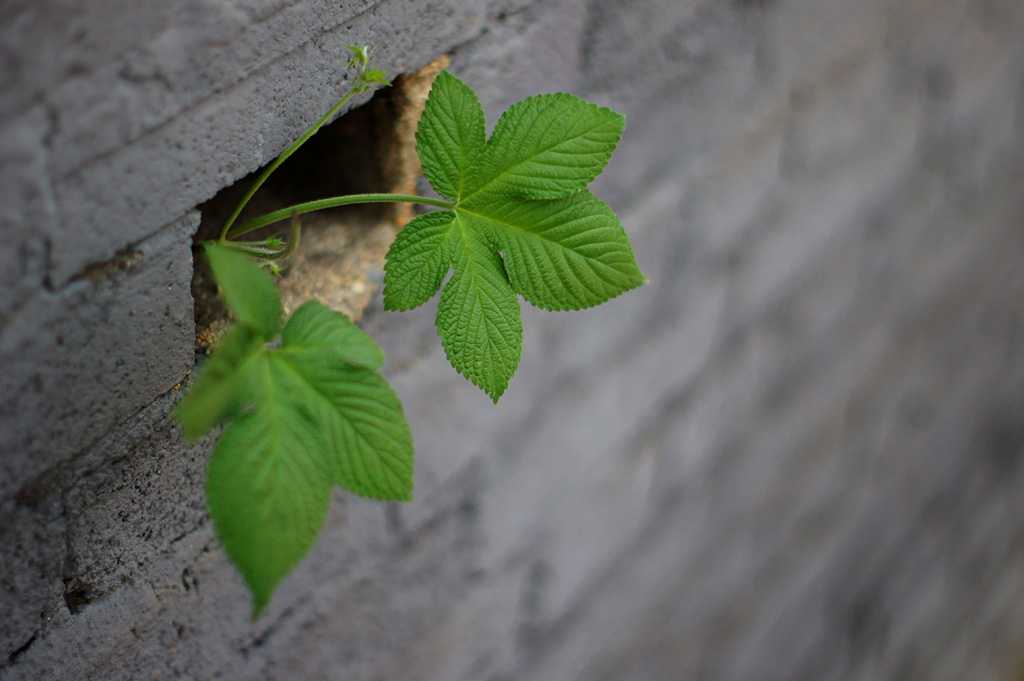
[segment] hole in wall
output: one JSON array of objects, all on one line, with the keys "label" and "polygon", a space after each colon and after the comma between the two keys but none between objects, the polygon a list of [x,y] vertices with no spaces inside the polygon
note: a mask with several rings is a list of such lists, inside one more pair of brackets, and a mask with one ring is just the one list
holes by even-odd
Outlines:
[{"label": "hole in wall", "polygon": [[[377,91],[371,100],[324,127],[273,173],[240,216],[242,220],[307,201],[347,194],[376,192],[417,193],[420,169],[415,150],[415,130],[433,79],[449,62],[445,56],[416,73],[396,78],[394,86]],[[278,282],[287,314],[313,297],[357,320],[380,286],[385,253],[398,230],[414,216],[412,204],[373,204],[342,207],[303,215],[301,244],[296,254],[284,263],[284,270]],[[196,320],[196,353],[206,354],[231,321],[203,258],[197,256],[193,286]],[[215,237],[224,221],[261,171],[261,167],[198,207],[203,217],[195,238],[196,243]],[[287,221],[251,233],[246,239],[260,239],[286,233]]]},{"label": "hole in wall", "polygon": [[71,614],[78,614],[93,600],[88,591],[85,585],[75,582],[66,581],[65,586],[64,598],[67,607]]}]

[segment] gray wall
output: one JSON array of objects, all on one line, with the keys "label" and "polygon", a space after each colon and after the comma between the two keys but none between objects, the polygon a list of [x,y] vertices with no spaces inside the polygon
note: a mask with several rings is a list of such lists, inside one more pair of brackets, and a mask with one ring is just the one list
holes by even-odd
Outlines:
[{"label": "gray wall", "polygon": [[[7,0],[0,12],[0,352],[0,679],[322,679],[525,680],[1020,679],[1024,669],[1024,9],[1018,0],[666,0],[450,1],[178,0],[166,2]],[[193,364],[192,235],[200,222],[195,207],[269,160],[330,105],[351,42],[379,43],[381,67],[407,73],[450,51],[453,70],[480,92],[492,123],[505,105],[538,91],[568,90],[626,113],[629,129],[596,190],[619,212],[651,284],[593,311],[552,314],[524,307],[525,357],[499,407],[448,367],[433,329],[433,307],[396,316],[372,301],[362,320],[389,353],[386,372],[403,399],[417,444],[416,502],[391,506],[337,492],[321,541],[280,588],[264,618],[249,623],[247,594],[212,533],[201,493],[209,442],[186,448],[168,415]]]}]

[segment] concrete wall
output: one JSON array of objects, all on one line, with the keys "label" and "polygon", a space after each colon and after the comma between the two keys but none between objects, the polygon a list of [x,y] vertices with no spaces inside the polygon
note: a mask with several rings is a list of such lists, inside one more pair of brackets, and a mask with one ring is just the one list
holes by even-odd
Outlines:
[{"label": "concrete wall", "polygon": [[[0,679],[335,679],[512,680],[1019,679],[1024,672],[1024,107],[1024,9],[1017,0],[762,0],[357,1],[177,0],[161,3],[12,0],[0,7],[0,323]],[[362,319],[390,355],[386,372],[404,401],[417,444],[416,502],[385,505],[337,492],[320,543],[278,590],[266,616],[251,624],[245,590],[214,539],[201,494],[209,443],[186,448],[168,414],[193,363],[192,236],[200,222],[196,207],[269,160],[330,105],[338,90],[346,42],[381,43],[380,67],[408,73],[449,51],[453,70],[480,92],[492,123],[505,105],[535,92],[567,90],[627,113],[627,135],[595,190],[619,212],[651,284],[593,311],[555,314],[524,307],[525,351],[519,371],[498,407],[448,367],[434,332],[432,306],[397,316],[372,300]]]}]

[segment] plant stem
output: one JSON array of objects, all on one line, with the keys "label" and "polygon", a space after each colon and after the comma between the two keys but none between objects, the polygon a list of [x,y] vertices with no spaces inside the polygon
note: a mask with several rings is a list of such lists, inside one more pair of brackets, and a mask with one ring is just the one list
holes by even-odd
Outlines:
[{"label": "plant stem", "polygon": [[301,235],[301,224],[298,212],[293,210],[290,216],[291,222],[287,239],[282,246],[276,247],[269,245],[267,241],[224,241],[221,245],[238,251],[262,261],[279,261],[287,259],[297,250]]},{"label": "plant stem", "polygon": [[347,205],[367,203],[415,203],[443,208],[453,208],[454,204],[446,201],[413,195],[378,193],[380,194],[368,193],[333,197],[304,203],[289,207],[243,222],[221,235],[221,241],[228,237],[234,238],[259,228],[288,218],[294,215],[299,215],[324,209]]},{"label": "plant stem", "polygon": [[334,115],[358,93],[364,91],[357,87],[362,82],[358,76],[342,98],[332,107],[297,140],[268,166],[264,170],[238,204],[221,229],[217,240],[222,243],[225,241],[234,222],[252,197],[273,172],[324,125]]}]

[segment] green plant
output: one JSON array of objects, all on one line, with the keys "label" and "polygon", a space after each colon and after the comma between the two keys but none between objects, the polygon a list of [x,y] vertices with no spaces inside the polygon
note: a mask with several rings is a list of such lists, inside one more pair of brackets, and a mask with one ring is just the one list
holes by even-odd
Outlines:
[{"label": "green plant", "polygon": [[[585,188],[606,166],[625,127],[623,116],[565,93],[535,96],[509,107],[487,139],[483,110],[473,90],[445,71],[434,82],[417,133],[417,149],[425,175],[442,199],[397,194],[360,194],[308,202],[235,224],[246,204],[272,172],[356,94],[388,83],[383,73],[368,67],[369,49],[352,47],[356,80],[347,94],[261,174],[222,227],[218,240],[202,244],[235,320],[177,411],[184,435],[193,441],[221,422],[229,422],[214,451],[206,478],[208,503],[218,536],[252,590],[255,616],[261,612],[278,582],[312,546],[326,516],[330,490],[335,483],[357,494],[380,499],[412,499],[413,441],[398,398],[377,371],[385,360],[379,346],[346,317],[314,301],[305,303],[283,326],[281,304],[271,278],[252,259],[264,261],[273,269],[298,246],[301,214],[326,208],[366,202],[413,202],[442,209],[417,216],[400,233],[387,254],[384,285],[385,309],[406,310],[419,306],[443,288],[435,322],[451,365],[496,401],[506,389],[521,357],[522,329],[518,297],[548,310],[574,310],[597,305],[645,282],[624,232],[612,210]],[[290,218],[288,240],[241,241],[237,238],[258,228]]]}]

